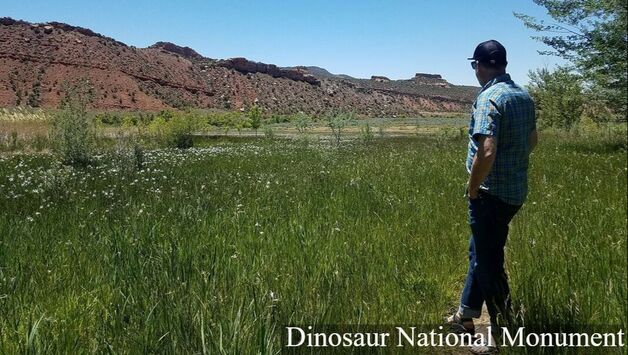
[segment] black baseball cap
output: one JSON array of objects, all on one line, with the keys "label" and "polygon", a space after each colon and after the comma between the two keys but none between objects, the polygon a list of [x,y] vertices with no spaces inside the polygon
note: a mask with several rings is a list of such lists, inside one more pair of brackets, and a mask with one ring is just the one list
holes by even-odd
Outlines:
[{"label": "black baseball cap", "polygon": [[479,62],[494,65],[507,65],[507,61],[506,50],[502,44],[495,40],[489,40],[479,44],[475,49],[472,57],[467,60],[475,60]]}]

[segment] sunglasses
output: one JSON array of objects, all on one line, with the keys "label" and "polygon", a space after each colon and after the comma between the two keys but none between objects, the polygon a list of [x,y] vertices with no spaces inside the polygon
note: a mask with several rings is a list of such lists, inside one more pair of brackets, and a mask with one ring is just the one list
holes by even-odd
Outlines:
[{"label": "sunglasses", "polygon": [[471,64],[472,69],[475,69],[473,70],[477,69],[478,61],[473,61],[469,64]]}]

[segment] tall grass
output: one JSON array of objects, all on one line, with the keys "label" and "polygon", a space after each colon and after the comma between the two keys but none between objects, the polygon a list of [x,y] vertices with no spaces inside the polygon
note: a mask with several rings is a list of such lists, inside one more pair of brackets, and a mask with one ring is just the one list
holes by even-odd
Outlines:
[{"label": "tall grass", "polygon": [[[449,309],[456,306],[467,266],[466,254],[468,239],[466,202],[462,197],[466,174],[464,167],[465,141],[459,137],[376,139],[369,145],[345,142],[339,146],[313,141],[258,140],[214,145],[186,150],[156,150],[145,152],[143,170],[119,170],[110,156],[97,156],[95,165],[80,169],[57,165],[45,157],[24,155],[0,158],[0,344],[0,353],[33,352],[58,353],[277,353],[280,349],[280,331],[287,324],[437,324]],[[507,254],[514,301],[527,326],[540,328],[556,324],[607,324],[626,328],[626,158],[625,143],[546,136],[531,159],[531,194],[528,202],[513,221]]]}]

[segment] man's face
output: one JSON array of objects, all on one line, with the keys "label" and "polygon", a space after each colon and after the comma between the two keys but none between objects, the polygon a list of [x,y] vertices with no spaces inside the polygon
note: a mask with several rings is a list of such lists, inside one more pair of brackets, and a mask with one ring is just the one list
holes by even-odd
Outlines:
[{"label": "man's face", "polygon": [[476,61],[475,70],[475,74],[480,86],[483,86],[489,81],[486,79],[487,75],[486,68],[480,63]]}]

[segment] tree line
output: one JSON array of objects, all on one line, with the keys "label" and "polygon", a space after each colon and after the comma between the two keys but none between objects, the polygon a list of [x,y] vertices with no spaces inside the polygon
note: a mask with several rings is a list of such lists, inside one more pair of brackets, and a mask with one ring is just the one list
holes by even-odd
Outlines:
[{"label": "tree line", "polygon": [[539,36],[532,37],[547,45],[550,49],[539,53],[546,55],[554,55],[565,59],[567,64],[552,70],[541,68],[530,72],[530,83],[528,88],[537,105],[538,119],[541,126],[563,129],[571,129],[582,120],[588,120],[598,124],[608,122],[625,122],[627,111],[627,65],[626,60],[628,39],[627,30],[627,14],[628,2],[624,0],[533,0],[536,4],[545,7],[553,22],[544,21],[522,13],[514,13],[516,17],[523,21],[525,26],[538,32]]}]

